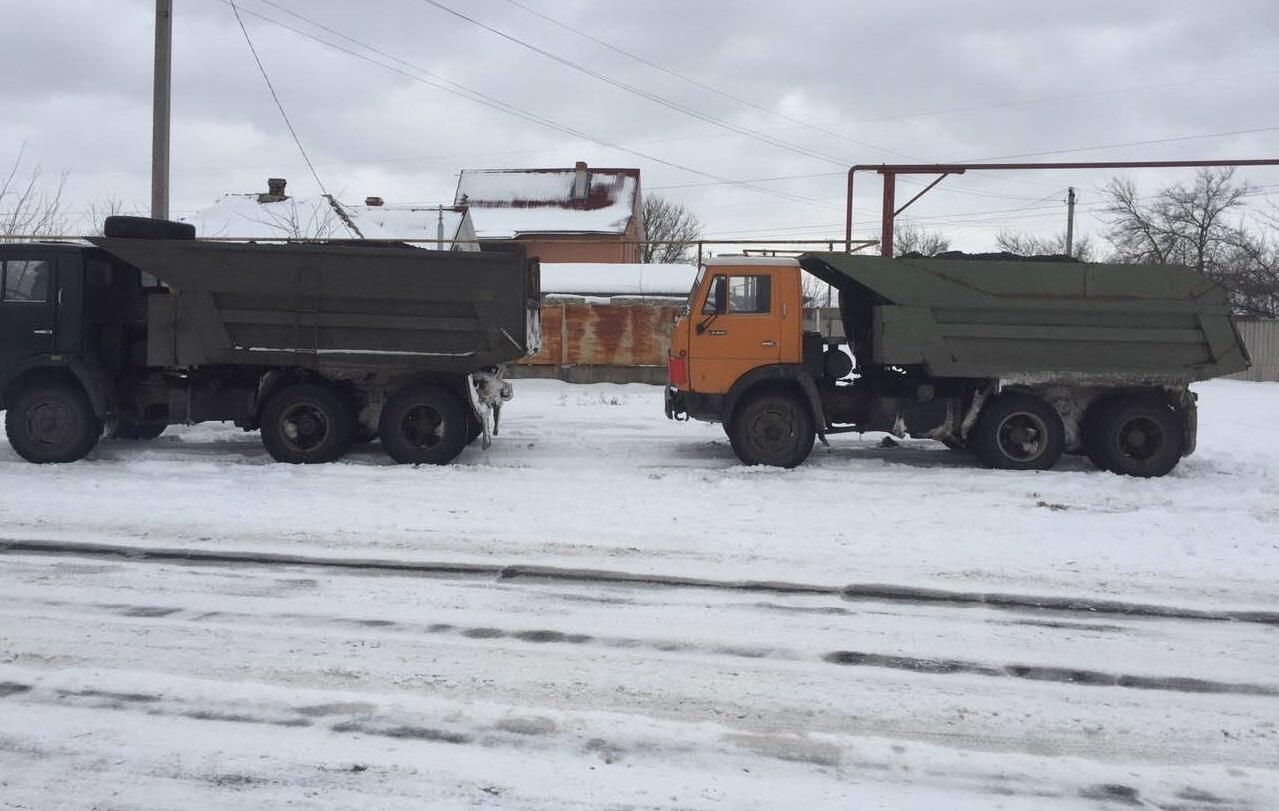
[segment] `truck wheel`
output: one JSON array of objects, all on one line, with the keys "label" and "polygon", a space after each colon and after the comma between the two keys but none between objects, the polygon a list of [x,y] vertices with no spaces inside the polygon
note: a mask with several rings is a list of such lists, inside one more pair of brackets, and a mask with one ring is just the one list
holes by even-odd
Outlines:
[{"label": "truck wheel", "polygon": [[792,468],[802,463],[810,454],[815,438],[814,422],[808,404],[800,397],[788,392],[766,392],[750,398],[735,409],[731,422],[730,442],[735,453],[742,462],[749,465],[765,465]]},{"label": "truck wheel", "polygon": [[1064,450],[1065,442],[1064,426],[1060,416],[1054,408],[1040,398],[1027,394],[1011,392],[999,396],[985,406],[968,438],[968,447],[986,467],[1000,469],[1025,470],[1047,470],[1057,462]]},{"label": "truck wheel", "polygon": [[11,447],[25,460],[35,463],[62,463],[80,460],[95,447],[103,431],[103,424],[94,413],[88,397],[79,386],[71,383],[48,382],[22,389],[10,402],[6,413],[5,428]]},{"label": "truck wheel", "polygon": [[392,396],[382,411],[379,434],[383,448],[397,462],[403,464],[447,464],[459,455],[471,437],[471,425],[462,404],[454,394],[445,388],[434,385],[417,385],[405,389]]},{"label": "truck wheel", "polygon": [[164,424],[143,424],[119,423],[112,436],[117,439],[130,440],[151,440],[160,436],[168,427]]},{"label": "truck wheel", "polygon": [[353,441],[354,416],[347,398],[325,386],[314,384],[295,384],[283,388],[269,399],[262,411],[260,429],[263,445],[276,461],[296,464],[334,462],[348,451]]},{"label": "truck wheel", "polygon": [[1184,425],[1179,415],[1167,404],[1153,397],[1121,397],[1104,404],[1090,426],[1091,432],[1084,439],[1090,457],[1098,467],[1123,475],[1139,477],[1158,477],[1169,473],[1179,462],[1184,450]]}]

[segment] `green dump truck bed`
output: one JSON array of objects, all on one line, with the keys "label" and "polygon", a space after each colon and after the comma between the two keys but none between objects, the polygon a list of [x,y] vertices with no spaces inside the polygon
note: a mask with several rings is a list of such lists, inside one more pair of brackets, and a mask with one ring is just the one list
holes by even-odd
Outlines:
[{"label": "green dump truck bed", "polygon": [[853,340],[859,363],[919,368],[937,377],[1114,379],[1131,377],[1151,382],[1184,383],[1246,370],[1250,361],[1233,321],[1226,291],[1199,272],[1182,266],[1099,264],[1065,261],[917,258],[889,258],[831,253],[811,253],[800,256],[801,267],[839,290],[846,332]]},{"label": "green dump truck bed", "polygon": [[539,288],[537,263],[518,251],[442,252],[409,247],[360,244],[243,244],[192,240],[93,238],[92,243],[164,283],[146,296],[149,367],[191,367],[221,364],[375,368],[400,367],[462,373],[509,362],[536,351],[539,343]]}]

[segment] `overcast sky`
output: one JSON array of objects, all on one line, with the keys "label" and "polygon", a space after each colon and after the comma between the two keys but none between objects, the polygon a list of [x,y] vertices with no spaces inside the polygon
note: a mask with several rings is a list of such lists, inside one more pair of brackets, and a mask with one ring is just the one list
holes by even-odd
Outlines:
[{"label": "overcast sky", "polygon": [[[344,200],[380,195],[390,203],[451,201],[459,169],[590,165],[640,167],[644,189],[688,203],[704,221],[708,236],[841,236],[845,169],[853,163],[981,159],[1032,154],[1038,159],[1095,160],[1279,156],[1279,4],[1271,0],[1066,0],[901,0],[890,2],[735,0],[438,0],[532,48],[449,14],[426,0],[241,0],[244,24],[323,185]],[[69,208],[78,212],[108,197],[148,207],[154,2],[150,0],[0,0],[0,165],[9,166],[25,143],[24,164],[51,179],[66,172]],[[259,190],[269,175],[285,176],[294,195],[319,191],[274,103],[227,1],[174,0],[172,208],[175,215],[199,209],[223,193]],[[1091,212],[1106,174],[977,174],[948,180],[911,210],[919,223],[941,229],[964,247],[985,248],[1000,227],[1048,232],[1063,225],[1065,186],[1079,186],[1083,231],[1100,229]],[[879,192],[872,180],[857,197],[860,220],[874,230]],[[1252,171],[1243,176],[1259,186],[1279,184],[1277,171]],[[1143,188],[1174,179],[1170,174],[1139,173]],[[622,49],[645,61],[609,49],[570,28]]]}]

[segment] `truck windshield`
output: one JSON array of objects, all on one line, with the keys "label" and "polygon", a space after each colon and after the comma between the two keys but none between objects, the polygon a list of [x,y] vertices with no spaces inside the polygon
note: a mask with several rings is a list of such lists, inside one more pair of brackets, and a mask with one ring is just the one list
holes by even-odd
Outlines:
[{"label": "truck windshield", "polygon": [[703,281],[706,274],[706,266],[702,265],[699,269],[683,309],[685,315],[691,312],[693,307],[694,299]]}]

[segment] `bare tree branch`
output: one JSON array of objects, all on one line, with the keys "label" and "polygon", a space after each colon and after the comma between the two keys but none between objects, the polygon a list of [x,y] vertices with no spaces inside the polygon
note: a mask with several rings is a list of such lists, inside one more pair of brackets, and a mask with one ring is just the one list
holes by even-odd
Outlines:
[{"label": "bare tree branch", "polygon": [[702,226],[697,216],[682,203],[676,203],[660,196],[646,195],[643,200],[642,213],[647,241],[641,248],[641,261],[645,263],[674,263],[691,261],[692,246],[701,238]]}]

